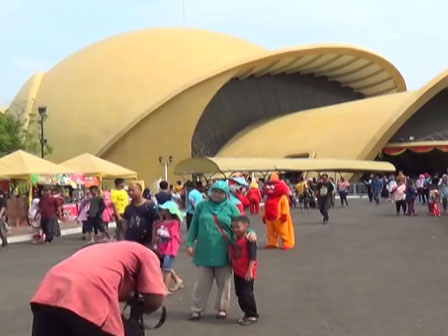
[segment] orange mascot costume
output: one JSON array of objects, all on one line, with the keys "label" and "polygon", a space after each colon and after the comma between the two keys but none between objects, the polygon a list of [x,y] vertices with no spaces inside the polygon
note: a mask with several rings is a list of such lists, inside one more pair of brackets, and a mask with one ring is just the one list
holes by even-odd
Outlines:
[{"label": "orange mascot costume", "polygon": [[282,244],[281,248],[286,250],[294,247],[295,243],[295,238],[293,225],[290,212],[289,199],[289,189],[285,182],[280,180],[277,174],[274,173],[264,187],[264,192],[267,197],[265,204],[263,221],[266,225],[267,240],[267,244],[266,248],[278,248],[278,238],[280,237]]}]

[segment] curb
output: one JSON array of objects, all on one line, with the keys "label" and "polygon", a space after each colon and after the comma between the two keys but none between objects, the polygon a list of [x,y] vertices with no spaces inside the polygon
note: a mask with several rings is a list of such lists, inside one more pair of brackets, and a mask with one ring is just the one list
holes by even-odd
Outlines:
[{"label": "curb", "polygon": [[[28,234],[24,235],[14,236],[9,236],[8,239],[8,244],[21,243],[26,242],[30,242],[32,239],[32,234]],[[61,236],[66,236],[78,234],[82,233],[82,228],[81,226],[79,227],[72,228],[68,229],[65,229],[61,230]],[[117,225],[113,222],[109,224],[109,229],[117,227],[115,226]]]}]

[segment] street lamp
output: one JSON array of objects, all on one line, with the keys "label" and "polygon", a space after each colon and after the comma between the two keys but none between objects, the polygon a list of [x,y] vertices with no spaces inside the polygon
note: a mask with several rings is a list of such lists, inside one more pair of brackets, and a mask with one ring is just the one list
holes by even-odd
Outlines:
[{"label": "street lamp", "polygon": [[159,156],[159,163],[164,166],[164,180],[167,181],[168,181],[168,166],[172,164],[173,162],[173,156],[170,155],[168,158],[168,161],[164,161],[164,160],[162,156]]},{"label": "street lamp", "polygon": [[40,120],[41,134],[40,138],[41,148],[41,157],[44,158],[44,152],[45,144],[47,143],[47,139],[44,136],[44,120],[47,113],[47,107],[45,106],[39,106],[38,108],[38,112],[40,116]]}]

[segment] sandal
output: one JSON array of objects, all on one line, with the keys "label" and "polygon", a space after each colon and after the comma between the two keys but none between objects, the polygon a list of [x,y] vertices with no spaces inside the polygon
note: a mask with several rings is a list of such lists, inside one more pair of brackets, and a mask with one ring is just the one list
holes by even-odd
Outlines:
[{"label": "sandal", "polygon": [[221,320],[222,320],[226,319],[227,315],[228,314],[224,311],[219,311],[216,316],[216,319]]},{"label": "sandal", "polygon": [[180,282],[176,284],[168,290],[171,292],[174,292],[178,290],[183,289],[184,287],[183,281]]},{"label": "sandal", "polygon": [[201,317],[201,313],[197,312],[193,312],[190,317],[189,320],[192,321],[199,321]]}]

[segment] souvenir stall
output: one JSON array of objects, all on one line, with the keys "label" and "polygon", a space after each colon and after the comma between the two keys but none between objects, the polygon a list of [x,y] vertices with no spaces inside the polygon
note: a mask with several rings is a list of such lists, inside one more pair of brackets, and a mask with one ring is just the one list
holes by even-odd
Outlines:
[{"label": "souvenir stall", "polygon": [[[103,180],[112,180],[116,178],[121,178],[133,180],[137,180],[137,173],[131,170],[100,158],[88,153],[85,153],[61,163],[61,165],[83,174],[86,178],[86,189],[88,183],[96,183],[103,189]],[[88,180],[94,178],[98,179]]]},{"label": "souvenir stall", "polygon": [[10,154],[0,158],[0,180],[3,181],[1,185],[7,188],[11,197],[8,199],[8,212],[9,224],[13,226],[24,225],[28,225],[28,217],[27,213],[30,202],[33,196],[33,175],[43,175],[54,176],[58,174],[71,173],[76,172],[69,168],[56,164],[33,155],[21,150],[19,150]]}]

